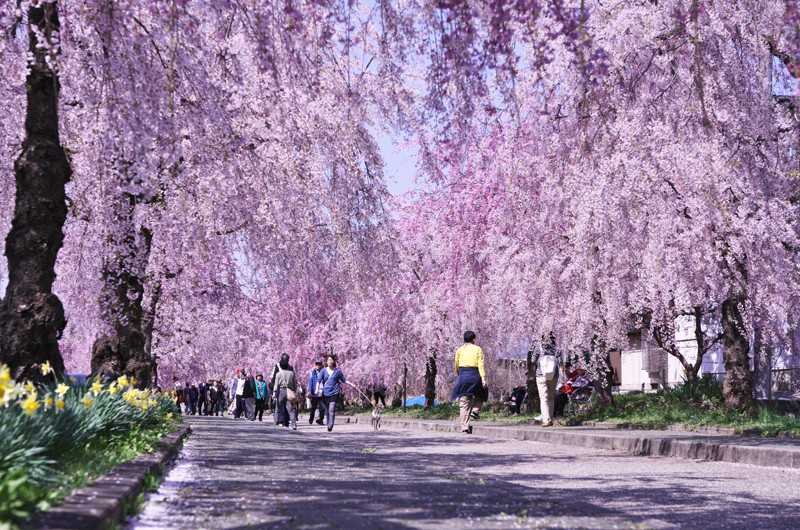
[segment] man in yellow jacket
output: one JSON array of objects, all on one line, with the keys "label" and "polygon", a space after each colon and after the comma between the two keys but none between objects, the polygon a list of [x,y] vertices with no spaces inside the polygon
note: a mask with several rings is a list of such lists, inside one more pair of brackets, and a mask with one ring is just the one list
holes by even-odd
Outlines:
[{"label": "man in yellow jacket", "polygon": [[471,434],[470,422],[471,418],[479,419],[479,414],[483,403],[488,400],[488,392],[483,353],[481,348],[475,345],[476,334],[470,330],[464,333],[465,344],[458,349],[455,356],[455,370],[458,377],[451,398],[452,400],[459,399],[460,407],[460,415],[462,434]]}]

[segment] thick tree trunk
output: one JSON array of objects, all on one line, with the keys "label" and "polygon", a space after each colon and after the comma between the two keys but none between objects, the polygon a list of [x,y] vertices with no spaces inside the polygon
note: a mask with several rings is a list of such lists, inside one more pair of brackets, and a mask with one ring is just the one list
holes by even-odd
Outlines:
[{"label": "thick tree trunk", "polygon": [[526,374],[526,380],[528,399],[528,412],[535,415],[538,415],[540,411],[540,398],[538,392],[538,387],[536,383],[536,368],[532,361],[533,350],[529,350],[527,354],[527,361],[526,365],[527,369]]},{"label": "thick tree trunk", "polygon": [[423,409],[428,410],[434,407],[436,391],[436,379],[437,373],[436,354],[434,351],[431,356],[427,358],[425,380],[425,403]]},{"label": "thick tree trunk", "polygon": [[612,388],[614,381],[614,371],[611,362],[610,351],[606,350],[604,359],[605,367],[605,373],[598,375],[597,380],[596,390],[598,401],[598,406],[609,405],[613,407],[614,403]]},{"label": "thick tree trunk", "polygon": [[745,409],[753,406],[753,386],[749,363],[749,342],[745,332],[741,308],[746,300],[746,296],[740,293],[732,296],[723,302],[722,309],[723,349],[723,357],[726,373],[723,391],[726,408],[731,409]]},{"label": "thick tree trunk", "polygon": [[144,275],[150,252],[151,238],[149,231],[141,230],[137,238],[133,224],[134,198],[128,197],[118,210],[119,229],[122,233],[111,236],[111,257],[105,266],[102,304],[115,335],[103,335],[96,340],[93,346],[91,366],[94,375],[116,378],[124,374],[135,380],[135,386],[142,389],[150,387],[152,374],[152,359],[145,347],[146,342],[143,327],[143,317]]},{"label": "thick tree trunk", "polygon": [[[43,375],[37,366],[48,361],[57,372],[65,371],[57,342],[66,323],[62,303],[51,291],[55,276],[54,267],[63,239],[62,229],[67,213],[65,187],[71,176],[71,168],[59,140],[57,103],[59,86],[57,76],[47,65],[48,49],[37,47],[37,31],[28,31],[29,47],[33,60],[26,80],[27,108],[25,127],[26,137],[22,146],[22,152],[15,164],[16,196],[14,220],[6,241],[9,275],[6,297],[0,303],[0,361],[7,364],[15,378],[25,380],[43,380]],[[44,8],[31,7],[28,12],[30,27],[37,27],[48,41],[55,39],[59,24],[56,2],[44,3]]]}]

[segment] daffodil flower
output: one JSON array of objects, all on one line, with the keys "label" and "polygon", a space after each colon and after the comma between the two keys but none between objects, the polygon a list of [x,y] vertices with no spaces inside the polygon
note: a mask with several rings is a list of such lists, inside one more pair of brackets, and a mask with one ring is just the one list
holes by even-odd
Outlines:
[{"label": "daffodil flower", "polygon": [[56,410],[58,411],[62,410],[65,406],[65,402],[64,401],[59,399],[55,402]]},{"label": "daffodil flower", "polygon": [[169,419],[171,419],[173,415],[170,413],[169,413],[165,416]]},{"label": "daffodil flower", "polygon": [[102,392],[102,386],[99,382],[95,382],[91,387],[91,389],[95,396]]},{"label": "daffodil flower", "polygon": [[117,383],[121,386],[123,387],[128,385],[129,383],[125,375],[121,375],[117,380]]},{"label": "daffodil flower", "polygon": [[56,390],[56,393],[60,396],[62,396],[66,394],[66,393],[70,388],[70,386],[63,383],[61,383],[57,386]]},{"label": "daffodil flower", "polygon": [[45,406],[46,409],[49,409],[54,403],[54,399],[52,396],[52,394],[48,394],[46,398],[45,398],[43,402]]},{"label": "daffodil flower", "polygon": [[9,382],[11,381],[10,370],[7,365],[3,364],[0,364],[0,383]]},{"label": "daffodil flower", "polygon": [[75,383],[76,382],[76,378],[74,376],[70,376],[69,379],[72,383]]},{"label": "daffodil flower", "polygon": [[48,360],[45,363],[40,366],[43,375],[46,375],[53,372],[53,369]]},{"label": "daffodil flower", "polygon": [[28,395],[25,400],[21,401],[20,404],[25,414],[29,416],[33,416],[36,410],[39,408],[40,404],[37,400],[38,395],[36,391],[31,391]]},{"label": "daffodil flower", "polygon": [[84,406],[88,408],[92,405],[93,401],[91,394],[87,392],[84,396],[80,401],[80,402],[84,404]]},{"label": "daffodil flower", "polygon": [[116,382],[112,382],[108,389],[108,392],[112,394],[114,394],[116,393],[118,389],[117,384]]},{"label": "daffodil flower", "polygon": [[32,382],[27,382],[25,388],[26,392],[30,392],[34,391],[35,387]]}]

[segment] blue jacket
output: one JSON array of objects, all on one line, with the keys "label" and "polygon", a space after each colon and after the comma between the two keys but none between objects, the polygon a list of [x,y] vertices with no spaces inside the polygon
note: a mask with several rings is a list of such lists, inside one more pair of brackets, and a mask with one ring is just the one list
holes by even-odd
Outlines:
[{"label": "blue jacket", "polygon": [[320,376],[318,371],[314,368],[311,372],[309,376],[308,381],[307,391],[309,397],[320,397],[321,393],[316,393],[317,385]]},{"label": "blue jacket", "polygon": [[255,399],[264,399],[268,397],[268,390],[266,381],[261,381],[255,380]]},{"label": "blue jacket", "polygon": [[342,372],[339,368],[334,368],[332,373],[327,367],[321,371],[320,376],[323,386],[322,394],[325,396],[339,395],[341,391],[340,383],[348,383]]}]

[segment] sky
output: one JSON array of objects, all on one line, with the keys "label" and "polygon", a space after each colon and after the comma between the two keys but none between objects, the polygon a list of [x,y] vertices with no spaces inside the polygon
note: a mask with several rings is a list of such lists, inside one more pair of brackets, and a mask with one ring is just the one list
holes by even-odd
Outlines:
[{"label": "sky", "polygon": [[408,148],[400,149],[398,148],[396,139],[389,135],[377,139],[380,151],[385,163],[385,173],[389,191],[395,195],[399,195],[413,188],[413,181],[417,160],[416,152]]}]

